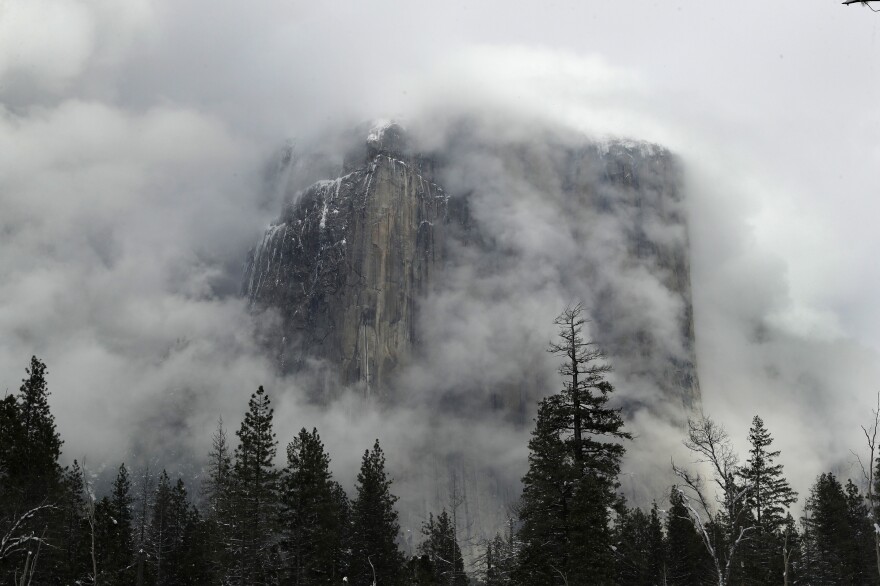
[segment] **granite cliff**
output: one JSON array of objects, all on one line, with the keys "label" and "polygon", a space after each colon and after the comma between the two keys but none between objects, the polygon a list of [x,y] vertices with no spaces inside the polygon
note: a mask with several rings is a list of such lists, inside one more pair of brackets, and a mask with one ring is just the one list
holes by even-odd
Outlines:
[{"label": "granite cliff", "polygon": [[[273,308],[280,312],[281,325],[271,344],[284,371],[294,371],[318,359],[340,378],[327,386],[355,385],[368,395],[387,395],[418,354],[431,348],[431,320],[422,319],[423,307],[451,287],[470,288],[474,280],[506,275],[517,289],[516,276],[557,264],[552,275],[568,300],[584,300],[594,320],[590,332],[613,361],[619,379],[642,390],[627,395],[628,402],[646,403],[645,393],[659,393],[690,408],[700,399],[694,351],[686,218],[677,159],[662,147],[634,141],[593,142],[583,139],[561,141],[545,136],[488,141],[463,126],[429,149],[420,149],[398,123],[376,125],[349,144],[342,161],[317,171],[339,175],[294,191],[291,186],[302,181],[304,165],[285,173],[287,200],[281,218],[268,228],[248,260],[243,289],[254,309]],[[544,393],[541,377],[524,369],[522,375],[471,383],[483,402],[526,416],[535,399]],[[540,193],[539,207],[523,209],[535,216],[534,223],[549,222],[551,230],[566,234],[576,250],[560,245],[558,253],[535,255],[522,235],[531,230],[515,220],[500,228],[494,215],[508,214],[534,192]],[[435,302],[428,310],[435,323],[444,321]],[[462,267],[479,268],[469,281],[462,277]],[[555,209],[553,220],[541,219],[542,209]],[[485,192],[503,193],[504,199],[486,200]],[[281,166],[293,166],[289,156]],[[468,338],[455,341],[467,347]]]},{"label": "granite cliff", "polygon": [[283,369],[297,369],[310,358],[322,358],[337,366],[341,384],[361,383],[368,394],[387,385],[397,368],[408,362],[419,335],[416,325],[416,311],[446,254],[447,225],[451,219],[449,196],[435,181],[433,161],[409,151],[402,129],[395,125],[374,129],[361,149],[348,153],[343,169],[346,173],[334,179],[320,180],[297,195],[294,202],[288,205],[280,221],[269,227],[247,263],[244,292],[254,306],[279,308],[284,322],[277,351]]}]

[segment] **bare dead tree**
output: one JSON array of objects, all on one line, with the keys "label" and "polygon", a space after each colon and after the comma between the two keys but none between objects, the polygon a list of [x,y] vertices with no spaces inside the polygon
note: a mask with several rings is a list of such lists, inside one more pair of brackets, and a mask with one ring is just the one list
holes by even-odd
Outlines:
[{"label": "bare dead tree", "polygon": [[[739,459],[730,445],[729,437],[724,428],[702,413],[699,420],[688,420],[688,438],[683,444],[697,456],[697,463],[706,464],[712,471],[712,483],[715,487],[715,503],[713,504],[710,494],[702,477],[672,463],[673,472],[684,482],[677,489],[688,512],[688,518],[699,535],[713,562],[718,586],[726,586],[729,582],[733,561],[741,545],[747,538],[751,528],[740,523],[747,509],[744,505],[748,492],[748,487],[737,487],[735,480]],[[723,526],[722,520],[716,505],[720,505],[728,525],[728,546],[723,559],[709,532],[709,526]]]},{"label": "bare dead tree", "polygon": [[54,505],[44,503],[28,510],[21,514],[13,514],[6,528],[0,536],[0,561],[23,551],[32,544],[42,545],[44,539],[26,528],[27,523],[43,512],[56,508]]},{"label": "bare dead tree", "polygon": [[36,552],[28,551],[23,570],[20,578],[17,582],[17,586],[31,586],[39,557],[41,551],[41,547],[45,537],[46,529],[44,529],[43,533],[37,544]]},{"label": "bare dead tree", "polygon": [[861,426],[866,442],[868,454],[868,463],[863,462],[861,456],[855,452],[851,451],[856,458],[861,468],[863,478],[867,485],[867,498],[869,506],[869,514],[873,522],[873,528],[875,556],[878,572],[880,574],[880,524],[877,517],[878,496],[875,492],[876,472],[878,444],[877,442],[878,430],[880,430],[880,393],[877,394],[877,407],[872,409],[873,421],[869,426]]},{"label": "bare dead tree", "polygon": [[88,478],[88,474],[85,462],[85,458],[83,458],[81,480],[82,484],[82,488],[85,498],[83,506],[83,514],[90,528],[91,547],[90,547],[92,566],[92,581],[94,586],[98,586],[98,577],[96,557],[96,545],[95,538],[96,518],[95,514],[96,500],[93,488]]}]

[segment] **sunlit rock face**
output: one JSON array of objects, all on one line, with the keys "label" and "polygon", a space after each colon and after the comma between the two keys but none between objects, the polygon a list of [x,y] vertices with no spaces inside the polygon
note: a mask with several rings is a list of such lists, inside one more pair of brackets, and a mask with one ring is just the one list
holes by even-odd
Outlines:
[{"label": "sunlit rock face", "polygon": [[[255,309],[277,309],[281,322],[271,345],[283,370],[292,371],[320,362],[335,378],[327,387],[354,386],[369,395],[440,402],[462,412],[500,411],[526,422],[538,397],[557,390],[554,359],[543,351],[553,333],[552,318],[568,303],[583,301],[591,319],[584,333],[599,344],[615,367],[614,379],[627,408],[656,407],[658,399],[689,408],[700,400],[695,364],[686,218],[678,161],[665,148],[633,141],[594,142],[581,137],[541,132],[500,136],[462,124],[428,140],[391,122],[365,130],[334,166],[282,160],[287,201],[281,218],[267,229],[247,263],[244,292]],[[294,190],[317,167],[329,176],[307,187]]]}]

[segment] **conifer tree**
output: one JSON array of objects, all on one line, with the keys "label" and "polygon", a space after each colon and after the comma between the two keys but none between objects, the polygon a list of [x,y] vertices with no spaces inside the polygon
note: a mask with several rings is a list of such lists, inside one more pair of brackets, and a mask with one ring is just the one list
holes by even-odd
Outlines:
[{"label": "conifer tree", "polygon": [[513,578],[517,568],[517,538],[514,528],[514,521],[511,517],[508,521],[508,530],[506,536],[499,533],[490,541],[486,545],[486,558],[485,562],[486,570],[486,586],[505,586],[513,584]]},{"label": "conifer tree", "polygon": [[[49,576],[81,577],[78,557],[74,555],[72,537],[75,533],[75,524],[82,522],[81,482],[76,470],[65,472],[58,463],[62,444],[48,402],[47,368],[35,355],[31,360],[17,395],[4,397],[0,404],[0,582],[10,580],[26,563],[35,568],[34,583],[49,581]],[[25,560],[37,550],[41,551],[39,564],[35,566]]]},{"label": "conifer tree", "polygon": [[783,537],[782,547],[783,567],[783,577],[782,584],[786,586],[802,583],[803,569],[803,543],[802,538],[794,519],[790,513],[787,513],[782,531]]},{"label": "conifer tree", "polygon": [[149,557],[152,563],[154,583],[158,586],[166,586],[171,578],[168,574],[173,574],[169,569],[171,565],[169,558],[173,557],[173,551],[176,545],[175,540],[175,514],[171,483],[167,473],[164,469],[159,476],[154,498],[148,537],[149,551]]},{"label": "conifer tree", "polygon": [[615,550],[617,583],[635,586],[652,586],[663,583],[666,564],[666,545],[656,503],[654,503],[649,514],[645,514],[641,509],[624,509],[618,517],[615,527]]},{"label": "conifer tree", "polygon": [[609,442],[608,438],[630,439],[631,435],[623,431],[623,423],[619,409],[608,408],[607,403],[614,388],[604,378],[611,368],[604,360],[604,355],[592,341],[586,341],[583,336],[583,327],[587,320],[582,315],[584,308],[580,303],[563,311],[554,322],[558,327],[559,342],[549,344],[548,351],[564,358],[558,371],[563,378],[563,390],[550,398],[557,426],[571,434],[566,439],[578,468],[591,470],[594,474],[603,478],[612,486],[616,483],[620,462],[625,450],[619,443]]},{"label": "conifer tree", "polygon": [[[45,364],[34,356],[26,370],[28,376],[24,379],[16,396],[8,395],[0,402],[0,537],[12,531],[8,538],[31,535],[35,540],[46,531],[51,539],[54,532],[53,526],[58,517],[56,504],[64,497],[63,471],[58,462],[62,443],[48,404],[47,370]],[[20,564],[19,556],[27,553],[17,547],[15,552],[5,548],[0,553],[0,576],[5,573],[3,559],[12,556],[16,559],[8,561],[11,568]]]},{"label": "conifer tree", "polygon": [[18,406],[14,395],[6,395],[0,402],[0,496],[4,497],[3,503],[6,503],[6,493],[3,489],[8,490],[13,455],[17,439],[22,435],[19,429],[20,419],[18,415]]},{"label": "conifer tree", "polygon": [[652,505],[649,515],[648,535],[647,537],[649,556],[648,554],[647,563],[652,582],[655,584],[661,584],[665,582],[666,569],[668,562],[668,546],[661,522],[659,509],[655,500]]},{"label": "conifer tree", "polygon": [[109,586],[125,586],[134,583],[133,565],[134,561],[133,528],[133,498],[131,492],[131,483],[126,466],[121,464],[111,490],[111,495],[102,499],[97,505],[96,510],[99,556],[100,583]]},{"label": "conifer tree", "polygon": [[427,560],[427,566],[431,574],[433,584],[452,586],[467,586],[468,580],[464,570],[464,562],[451,519],[445,509],[435,518],[432,513],[422,527],[423,541],[419,546],[418,550]]},{"label": "conifer tree", "polygon": [[83,470],[75,459],[70,469],[65,469],[56,496],[54,513],[49,527],[51,546],[45,553],[49,554],[40,562],[53,576],[64,584],[89,581],[92,568],[88,538],[89,530],[84,513],[86,505],[83,495]]},{"label": "conifer tree", "polygon": [[249,408],[237,434],[240,444],[236,447],[232,475],[233,501],[231,538],[227,546],[227,552],[233,564],[228,580],[242,586],[261,586],[271,583],[277,570],[278,472],[274,466],[277,444],[273,430],[273,412],[268,396],[261,385],[249,400]]},{"label": "conifer tree", "polygon": [[353,586],[371,586],[374,582],[378,586],[398,586],[403,584],[405,579],[404,565],[405,561],[396,543],[400,531],[397,513],[394,506],[398,498],[390,492],[391,481],[386,475],[384,454],[377,439],[372,449],[364,453],[356,487],[357,495],[352,505],[352,553],[349,579]]},{"label": "conifer tree", "polygon": [[422,554],[413,556],[408,562],[406,566],[406,570],[408,577],[408,582],[409,586],[439,586],[435,574],[435,569],[428,555]]},{"label": "conifer tree", "polygon": [[232,458],[222,417],[218,421],[217,427],[212,437],[212,448],[208,455],[208,464],[207,469],[208,477],[204,487],[205,496],[208,506],[208,518],[216,517],[221,518],[225,517],[228,512],[228,502],[231,490]]},{"label": "conifer tree", "polygon": [[209,526],[201,516],[195,507],[191,507],[187,510],[183,532],[183,546],[177,555],[176,564],[176,574],[179,586],[200,586],[208,584],[215,584],[219,583],[210,548],[210,531]]},{"label": "conifer tree", "polygon": [[782,531],[786,517],[786,511],[797,499],[797,494],[782,475],[782,465],[774,462],[781,452],[769,450],[773,440],[761,418],[755,415],[749,434],[750,450],[746,465],[737,471],[743,486],[747,488],[745,503],[750,517],[748,521],[755,529],[745,546],[742,557],[744,566],[742,570],[748,580],[758,583],[779,583],[783,582],[784,564],[782,554],[784,538]]},{"label": "conifer tree", "polygon": [[147,542],[149,553],[148,558],[151,562],[149,583],[159,586],[184,586],[204,584],[214,582],[214,577],[210,570],[207,529],[197,510],[190,505],[186,488],[183,480],[179,478],[173,486],[167,472],[163,470],[159,477],[153,502]]},{"label": "conifer tree", "polygon": [[577,476],[575,465],[554,421],[553,410],[546,399],[540,403],[535,428],[529,443],[529,469],[523,479],[523,492],[519,512],[521,548],[519,552],[519,561],[515,580],[520,583],[541,584],[555,584],[564,575],[566,580],[571,571],[569,566],[580,562],[572,559],[569,548],[572,528],[571,512],[573,493]]},{"label": "conifer tree", "polygon": [[284,573],[287,583],[300,585],[327,584],[338,584],[345,574],[345,562],[343,554],[343,512],[340,508],[336,485],[333,481],[329,469],[329,456],[325,451],[316,429],[308,433],[304,427],[287,448],[287,464],[282,477],[281,517],[282,549],[284,556]]},{"label": "conifer tree", "polygon": [[212,437],[212,448],[208,455],[207,476],[203,489],[206,503],[206,509],[204,521],[206,535],[205,544],[207,558],[206,562],[210,568],[212,582],[219,582],[228,572],[232,565],[226,550],[233,539],[234,529],[232,460],[231,449],[228,443],[227,436],[221,416],[218,420],[217,427]]},{"label": "conifer tree", "polygon": [[613,551],[613,536],[611,526],[611,506],[619,507],[620,503],[609,489],[609,478],[588,469],[577,481],[574,487],[571,502],[571,527],[568,548],[569,569],[567,576],[569,584],[602,585],[613,583],[615,569]]},{"label": "conifer tree", "polygon": [[668,561],[666,571],[666,583],[670,586],[701,586],[707,583],[712,574],[712,562],[701,539],[690,519],[689,513],[684,503],[684,496],[677,487],[673,487],[670,494],[670,507],[666,516],[666,530],[668,553]]},{"label": "conifer tree", "polygon": [[773,440],[760,417],[755,415],[749,434],[750,450],[746,465],[738,471],[743,483],[750,487],[746,499],[747,505],[752,513],[757,526],[767,532],[777,532],[784,522],[786,509],[797,500],[797,494],[782,475],[783,466],[773,462],[780,455],[779,451],[768,451]]},{"label": "conifer tree", "polygon": [[844,488],[847,507],[847,521],[850,528],[850,535],[844,555],[848,564],[852,569],[853,583],[864,584],[878,584],[880,580],[874,558],[874,549],[873,534],[875,530],[864,496],[852,480],[848,480]]},{"label": "conifer tree", "polygon": [[344,576],[348,574],[351,560],[353,538],[352,521],[352,503],[343,487],[334,479],[331,483],[331,494],[337,519],[337,526],[339,531],[338,540],[333,543],[339,549],[332,555],[338,568],[337,573]]},{"label": "conifer tree", "polygon": [[45,499],[60,480],[61,470],[58,461],[61,451],[62,442],[55,426],[54,417],[51,413],[48,402],[49,393],[46,378],[47,371],[45,364],[34,356],[27,371],[29,376],[23,380],[18,397],[18,416],[21,426],[20,431],[22,435],[17,444],[17,456],[13,465],[17,467],[19,482],[18,488],[25,503],[35,503]]},{"label": "conifer tree", "polygon": [[578,305],[564,310],[555,322],[559,329],[559,342],[550,344],[548,350],[563,357],[559,371],[563,378],[563,391],[541,401],[535,428],[530,441],[529,471],[523,479],[524,486],[520,516],[522,525],[519,580],[530,583],[561,583],[606,584],[613,580],[614,564],[609,510],[619,505],[616,489],[624,448],[618,440],[632,437],[624,429],[619,410],[607,406],[613,387],[603,377],[611,368],[601,361],[603,356],[593,343],[583,339],[583,307]]},{"label": "conifer tree", "polygon": [[832,473],[821,474],[809,493],[805,509],[803,544],[803,573],[811,583],[827,585],[850,584],[872,584],[878,582],[871,535],[872,527],[867,516],[867,509],[857,488],[849,481],[845,489]]},{"label": "conifer tree", "polygon": [[148,465],[139,474],[137,486],[137,497],[135,527],[135,586],[144,586],[148,570],[147,563],[150,515],[153,492],[153,475]]}]

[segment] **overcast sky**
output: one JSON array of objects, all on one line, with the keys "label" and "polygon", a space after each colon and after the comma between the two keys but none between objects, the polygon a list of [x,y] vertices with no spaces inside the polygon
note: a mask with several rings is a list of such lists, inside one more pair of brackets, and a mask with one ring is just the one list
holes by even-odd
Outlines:
[{"label": "overcast sky", "polygon": [[[113,446],[140,424],[141,407],[179,387],[212,390],[211,410],[197,402],[180,426],[202,436],[218,410],[241,411],[241,390],[271,383],[271,369],[253,342],[254,327],[234,293],[243,252],[279,212],[258,198],[260,172],[268,157],[286,138],[310,136],[326,126],[379,117],[411,117],[442,104],[536,114],[594,136],[630,136],[660,142],[683,156],[690,192],[698,359],[706,409],[743,438],[752,413],[764,414],[801,486],[860,443],[859,423],[866,423],[880,383],[880,269],[877,264],[880,149],[880,14],[832,0],[707,2],[301,1],[0,0],[0,370],[3,388],[15,389],[32,352],[48,360],[55,412],[69,451],[115,457]],[[773,332],[770,344],[754,345],[766,328]]]}]

